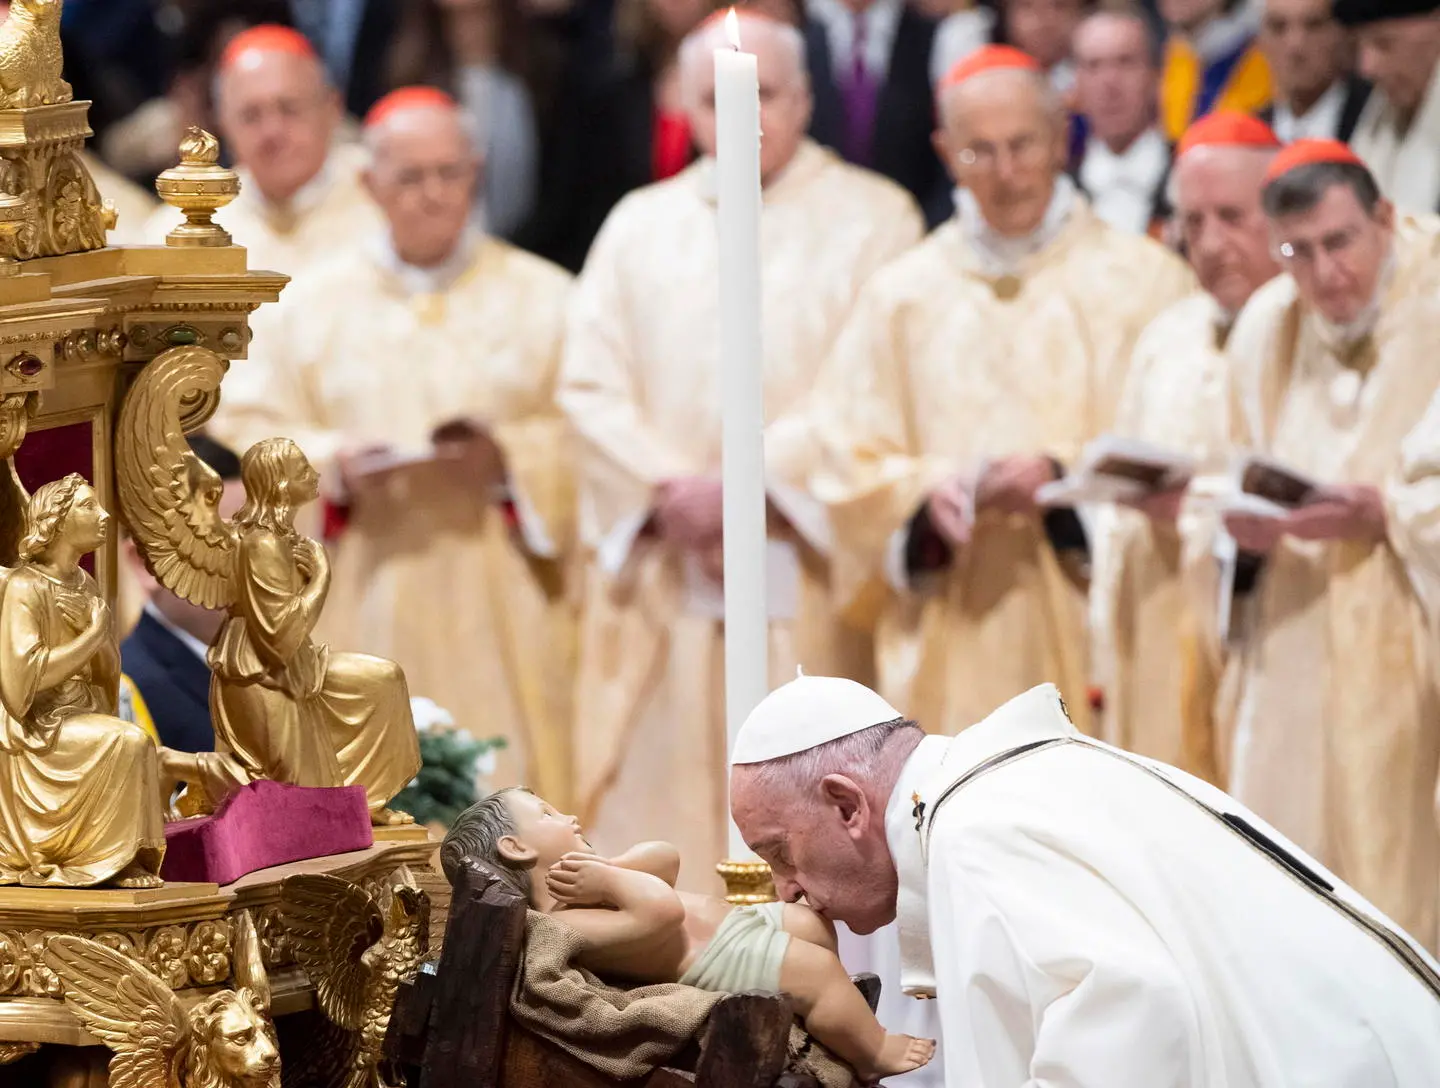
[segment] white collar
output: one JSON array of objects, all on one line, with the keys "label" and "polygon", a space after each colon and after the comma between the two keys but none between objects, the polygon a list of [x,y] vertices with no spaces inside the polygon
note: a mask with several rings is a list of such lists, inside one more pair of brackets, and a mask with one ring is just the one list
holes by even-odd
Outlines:
[{"label": "white collar", "polygon": [[1212,62],[1237,50],[1256,33],[1258,14],[1248,5],[1243,5],[1235,11],[1219,15],[1205,23],[1190,40],[1190,45],[1204,62]]},{"label": "white collar", "polygon": [[254,180],[252,173],[243,168],[236,169],[240,177],[242,192],[252,193],[256,204],[265,216],[279,219],[302,216],[318,207],[325,199],[336,177],[336,172],[331,163],[331,157],[327,156],[319,171],[300,187],[287,202],[281,203],[270,201]]},{"label": "white collar", "polygon": [[1290,142],[1299,138],[1329,138],[1337,136],[1339,121],[1344,106],[1345,88],[1343,81],[1336,79],[1304,113],[1296,115],[1287,103],[1277,100],[1274,108],[1273,129],[1282,142]]},{"label": "white collar", "polygon": [[194,635],[176,625],[157,608],[152,601],[146,600],[143,605],[143,611],[202,661],[207,662],[209,646]]},{"label": "white collar", "polygon": [[1001,753],[1028,743],[1080,735],[1065,711],[1057,687],[1044,683],[1014,698],[985,718],[954,737],[927,736],[907,760],[885,809],[887,842],[897,871],[896,919],[900,945],[902,992],[915,997],[934,997],[937,989],[930,939],[928,907],[928,872],[916,812],[917,801],[926,805],[918,817],[929,820],[934,805],[945,788],[985,761]]},{"label": "white collar", "polygon": [[398,280],[408,295],[435,295],[447,292],[469,268],[473,262],[481,237],[477,229],[470,225],[465,231],[451,254],[437,266],[421,268],[404,263],[397,254],[388,231],[373,235],[370,242],[371,254],[380,267]]},{"label": "white collar", "polygon": [[1170,156],[1168,145],[1157,128],[1151,127],[1140,134],[1121,152],[1114,152],[1100,139],[1092,135],[1087,140],[1082,170],[1082,178],[1091,192],[1101,193],[1104,187],[1091,190],[1088,179],[1093,171],[1096,177],[1104,178],[1108,184],[1129,184],[1142,190],[1148,196],[1166,167]]},{"label": "white collar", "polygon": [[1028,235],[1018,238],[1007,237],[996,232],[985,219],[973,195],[967,189],[956,189],[955,196],[958,217],[962,235],[975,251],[982,271],[990,275],[1014,275],[1025,260],[1049,246],[1068,222],[1075,205],[1076,189],[1068,175],[1061,174],[1057,177],[1052,198],[1040,224]]}]

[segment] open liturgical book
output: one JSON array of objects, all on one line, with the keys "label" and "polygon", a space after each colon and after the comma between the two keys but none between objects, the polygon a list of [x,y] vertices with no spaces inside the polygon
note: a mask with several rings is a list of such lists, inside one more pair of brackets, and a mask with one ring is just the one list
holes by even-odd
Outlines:
[{"label": "open liturgical book", "polygon": [[461,419],[443,423],[432,432],[430,442],[423,445],[409,446],[385,445],[352,459],[350,472],[355,476],[364,476],[391,472],[408,467],[450,459],[438,448],[442,443],[462,441],[482,432],[482,425]]},{"label": "open liturgical book", "polygon": [[1041,487],[1035,497],[1045,506],[1068,506],[1086,503],[1111,503],[1137,499],[1185,485],[1196,470],[1193,459],[1149,442],[1112,435],[1103,435],[1086,445],[1078,461],[1065,477]]}]

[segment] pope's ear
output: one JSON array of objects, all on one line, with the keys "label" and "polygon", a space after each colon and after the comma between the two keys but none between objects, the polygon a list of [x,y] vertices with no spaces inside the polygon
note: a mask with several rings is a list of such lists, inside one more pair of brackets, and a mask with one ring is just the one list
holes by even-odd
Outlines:
[{"label": "pope's ear", "polygon": [[821,779],[820,790],[822,804],[839,819],[852,836],[865,833],[870,821],[870,809],[868,800],[863,789],[850,777],[839,774],[830,774]]},{"label": "pope's ear", "polygon": [[497,843],[498,853],[504,862],[513,867],[525,867],[533,864],[538,856],[536,850],[526,844],[514,835],[505,835]]}]

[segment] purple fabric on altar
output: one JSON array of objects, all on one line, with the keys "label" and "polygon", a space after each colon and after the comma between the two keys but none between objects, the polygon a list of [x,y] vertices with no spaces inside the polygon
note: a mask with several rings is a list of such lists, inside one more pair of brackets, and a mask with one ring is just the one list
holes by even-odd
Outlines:
[{"label": "purple fabric on altar", "polygon": [[[89,420],[38,430],[29,430],[24,441],[13,457],[16,472],[27,492],[32,494],[42,485],[76,472],[93,485],[95,480],[93,423]],[[81,564],[92,576],[95,571],[93,554],[81,558]]]},{"label": "purple fabric on altar", "polygon": [[249,873],[285,863],[369,848],[374,840],[365,788],[361,786],[323,788],[294,786],[263,780],[247,784],[212,814],[169,823],[166,828],[166,849],[161,874],[166,881],[228,884]]}]

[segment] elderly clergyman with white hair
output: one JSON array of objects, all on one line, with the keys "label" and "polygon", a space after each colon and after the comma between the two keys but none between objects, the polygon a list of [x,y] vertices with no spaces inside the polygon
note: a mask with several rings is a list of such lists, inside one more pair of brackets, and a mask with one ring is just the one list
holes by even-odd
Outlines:
[{"label": "elderly clergyman with white hair", "polygon": [[954,738],[927,735],[874,692],[841,678],[803,677],[775,691],[757,707],[734,740],[731,795],[734,819],[754,851],[770,864],[781,899],[799,900],[862,933],[898,918],[905,990],[914,996],[938,998],[947,1088],[1292,1088],[1426,1088],[1440,1066],[1440,965],[1357,894],[1219,790],[1164,764],[1130,756],[1078,733],[1053,685],[1034,687]]},{"label": "elderly clergyman with white hair", "polygon": [[316,466],[331,503],[349,513],[336,547],[333,582],[320,627],[324,639],[390,658],[401,664],[413,689],[452,709],[476,708],[461,724],[508,740],[498,759],[501,778],[531,781],[548,796],[568,797],[568,712],[571,618],[561,579],[571,496],[562,422],[552,400],[571,278],[558,268],[481,233],[470,221],[481,167],[468,119],[449,96],[432,88],[410,87],[383,97],[366,118],[365,139],[371,158],[363,182],[386,217],[386,230],[356,237],[354,245],[288,289],[279,305],[276,335],[252,345],[253,361],[269,371],[269,395],[255,407],[258,429],[295,438]]},{"label": "elderly clergyman with white hair", "polygon": [[[704,158],[679,176],[628,195],[607,218],[578,282],[569,325],[559,399],[579,438],[579,495],[588,566],[577,705],[586,708],[575,735],[579,813],[596,842],[618,844],[664,836],[694,860],[689,879],[716,882],[708,864],[724,856],[725,786],[719,563],[721,544],[718,265],[714,179],[714,49],[726,41],[717,19],[687,37],[679,61],[686,106]],[[767,419],[766,452],[776,510],[771,531],[771,657],[782,677],[800,662],[812,670],[862,676],[870,663],[868,639],[836,625],[827,601],[824,512],[804,494],[813,446],[800,406],[859,290],[872,271],[920,239],[921,215],[907,192],[879,175],[849,165],[804,137],[811,106],[802,37],[789,25],[749,12],[740,16],[741,40],[756,54],[761,98],[762,306]]]}]

